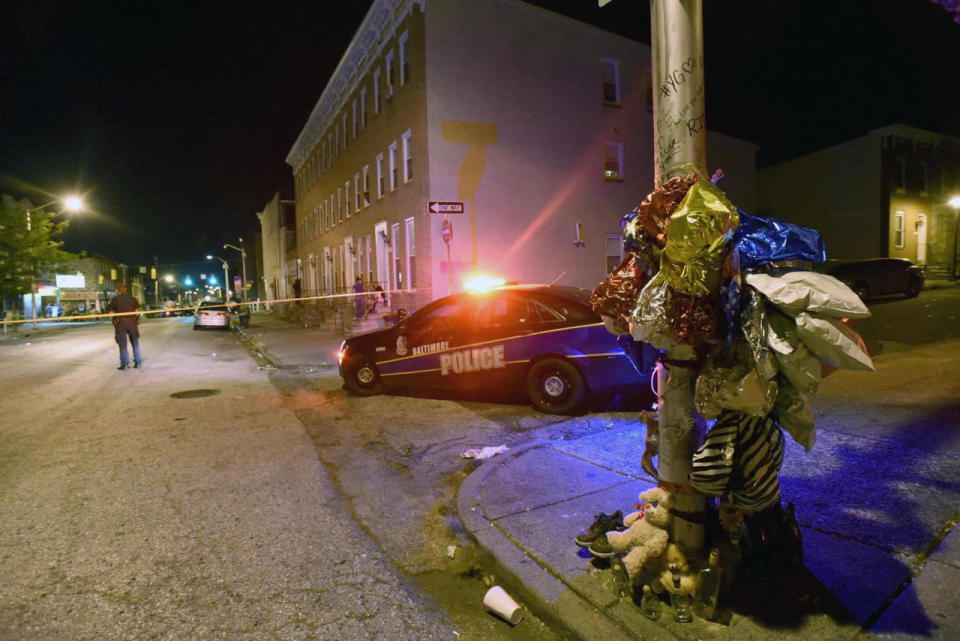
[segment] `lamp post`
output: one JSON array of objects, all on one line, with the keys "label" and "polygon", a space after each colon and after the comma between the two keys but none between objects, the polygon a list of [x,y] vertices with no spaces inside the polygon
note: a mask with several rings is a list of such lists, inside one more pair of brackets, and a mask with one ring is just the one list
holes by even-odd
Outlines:
[{"label": "lamp post", "polygon": [[[35,212],[40,212],[51,205],[61,202],[62,208],[61,212],[74,212],[82,210],[84,206],[82,198],[78,196],[72,195],[61,199],[55,199],[43,205],[26,209],[26,230],[29,234],[32,230],[32,214]],[[34,281],[34,275],[35,261],[30,267],[29,283],[30,285],[32,316],[34,329],[38,327],[37,314],[36,285]]]},{"label": "lamp post", "polygon": [[242,270],[241,279],[241,293],[242,301],[246,302],[247,298],[246,285],[247,280],[246,273],[246,263],[245,259],[246,257],[243,239],[239,237],[239,242],[241,243],[241,247],[237,247],[231,244],[224,244],[223,247],[232,249],[240,252],[241,256],[241,266]]},{"label": "lamp post", "polygon": [[224,284],[223,288],[224,292],[224,300],[226,301],[229,296],[229,273],[228,262],[224,259],[218,256],[208,254],[206,257],[208,261],[215,259],[220,261],[223,265],[224,277]]},{"label": "lamp post", "polygon": [[960,254],[960,247],[958,247],[958,238],[960,238],[960,195],[951,197],[948,203],[954,210],[954,237],[952,263],[952,275],[955,280],[960,276],[960,260],[958,260],[958,254]]}]

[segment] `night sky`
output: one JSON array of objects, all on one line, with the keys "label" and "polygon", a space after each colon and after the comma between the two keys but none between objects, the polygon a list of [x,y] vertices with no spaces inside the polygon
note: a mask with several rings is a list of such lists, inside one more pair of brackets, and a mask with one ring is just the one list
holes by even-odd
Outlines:
[{"label": "night sky", "polygon": [[[181,271],[241,236],[252,241],[259,224],[255,216],[276,191],[292,199],[292,175],[284,160],[370,4],[366,0],[157,3],[6,1],[0,11],[0,191],[42,204],[65,192],[83,191],[93,211],[74,221],[66,237],[68,250],[96,253],[134,265],[159,263]],[[703,0],[708,128],[759,144],[761,166],[899,122],[960,137],[960,26],[944,8],[927,0],[805,0],[801,2]],[[648,0],[617,0],[600,10],[595,0],[536,0],[539,4],[649,44]]]}]

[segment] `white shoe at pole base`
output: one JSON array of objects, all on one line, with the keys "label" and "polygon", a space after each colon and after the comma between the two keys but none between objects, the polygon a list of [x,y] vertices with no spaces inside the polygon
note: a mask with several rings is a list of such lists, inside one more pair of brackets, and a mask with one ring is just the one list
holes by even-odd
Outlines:
[{"label": "white shoe at pole base", "polygon": [[501,586],[493,586],[487,592],[484,597],[483,602],[484,606],[490,611],[507,621],[512,625],[516,625],[523,619],[523,609],[510,596]]}]

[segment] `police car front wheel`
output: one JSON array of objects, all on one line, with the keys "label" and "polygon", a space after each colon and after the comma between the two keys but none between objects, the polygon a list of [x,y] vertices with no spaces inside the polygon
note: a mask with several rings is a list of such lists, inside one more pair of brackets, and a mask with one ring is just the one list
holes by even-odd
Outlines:
[{"label": "police car front wheel", "polygon": [[381,393],[382,389],[379,373],[373,363],[364,356],[353,356],[344,361],[343,369],[345,385],[349,391],[362,396],[369,396]]},{"label": "police car front wheel", "polygon": [[543,412],[555,414],[564,414],[576,411],[582,404],[586,396],[586,388],[584,380],[578,369],[564,360],[551,358],[539,361],[532,366],[527,376],[527,393],[534,407]]}]

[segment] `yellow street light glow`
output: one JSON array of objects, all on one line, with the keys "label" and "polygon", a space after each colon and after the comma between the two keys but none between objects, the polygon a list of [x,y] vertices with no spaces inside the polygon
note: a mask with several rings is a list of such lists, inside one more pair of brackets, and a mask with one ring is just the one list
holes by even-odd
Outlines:
[{"label": "yellow street light glow", "polygon": [[173,282],[174,279],[172,275],[168,274],[164,276],[164,280],[169,283],[172,282]]},{"label": "yellow street light glow", "polygon": [[505,284],[505,279],[498,278],[483,274],[474,274],[465,280],[464,285],[467,290],[475,293],[484,292],[496,287],[501,286]]},{"label": "yellow street light glow", "polygon": [[960,208],[960,196],[953,196],[948,202],[948,204],[952,207],[956,208]]},{"label": "yellow street light glow", "polygon": [[68,196],[63,201],[64,208],[68,211],[75,212],[81,210],[84,206],[83,199],[78,196]]}]

